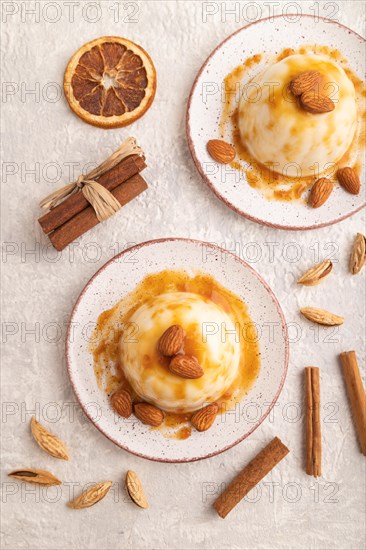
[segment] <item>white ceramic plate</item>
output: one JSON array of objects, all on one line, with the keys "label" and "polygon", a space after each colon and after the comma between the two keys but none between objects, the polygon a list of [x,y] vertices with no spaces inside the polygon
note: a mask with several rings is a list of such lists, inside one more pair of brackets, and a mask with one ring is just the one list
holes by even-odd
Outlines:
[{"label": "white ceramic plate", "polygon": [[[119,446],[137,455],[153,460],[171,462],[183,462],[197,460],[217,454],[231,447],[249,435],[266,417],[277,399],[282,388],[287,370],[288,358],[288,336],[283,313],[274,295],[268,286],[252,268],[232,254],[210,244],[184,239],[164,239],[143,243],[123,252],[104,265],[88,283],[82,292],[72,312],[66,344],[67,365],[72,385],[83,410],[101,432]],[[259,376],[237,411],[218,418],[212,428],[206,433],[193,432],[187,440],[166,439],[159,431],[152,431],[133,416],[128,419],[117,418],[111,409],[105,392],[98,388],[93,369],[93,357],[88,351],[88,335],[101,312],[110,308],[127,293],[131,292],[146,275],[166,269],[182,269],[191,273],[199,271],[213,275],[217,281],[242,298],[247,303],[252,319],[257,325],[260,336],[261,366]],[[274,327],[273,337],[269,327]]]},{"label": "white ceramic plate", "polygon": [[[364,39],[346,27],[331,20],[321,19],[314,21],[314,17],[304,15],[292,22],[282,16],[261,20],[241,29],[229,37],[213,51],[199,72],[194,83],[188,104],[187,119],[187,136],[191,152],[196,165],[202,177],[218,197],[231,208],[240,214],[252,220],[269,226],[287,229],[313,229],[335,223],[353,214],[365,206],[365,182],[363,177],[361,195],[355,196],[347,193],[338,186],[322,208],[312,209],[301,203],[290,203],[266,200],[259,191],[249,186],[235,170],[225,171],[224,178],[221,170],[212,171],[213,162],[206,149],[207,140],[219,137],[218,126],[222,110],[221,87],[225,76],[247,58],[257,53],[270,52],[274,54],[281,52],[285,48],[297,48],[302,45],[316,44],[323,45],[340,50],[358,76],[363,79],[365,72]],[[263,63],[257,65],[245,76],[249,79],[264,67]]]}]

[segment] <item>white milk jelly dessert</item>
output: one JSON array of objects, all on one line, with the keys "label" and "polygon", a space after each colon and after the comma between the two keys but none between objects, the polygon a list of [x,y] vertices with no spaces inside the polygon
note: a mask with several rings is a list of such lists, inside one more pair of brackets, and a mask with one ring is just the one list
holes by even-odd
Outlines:
[{"label": "white milk jelly dessert", "polygon": [[91,348],[94,359],[94,368],[99,386],[111,396],[111,405],[121,417],[128,418],[132,413],[145,424],[165,430],[164,435],[181,439],[189,437],[193,426],[199,431],[204,431],[211,426],[217,413],[222,413],[238,404],[254,382],[259,372],[260,362],[259,346],[255,328],[244,301],[223,287],[211,276],[201,273],[191,276],[186,272],[169,270],[147,276],[136,286],[135,290],[126,296],[110,310],[103,312],[99,317]]}]

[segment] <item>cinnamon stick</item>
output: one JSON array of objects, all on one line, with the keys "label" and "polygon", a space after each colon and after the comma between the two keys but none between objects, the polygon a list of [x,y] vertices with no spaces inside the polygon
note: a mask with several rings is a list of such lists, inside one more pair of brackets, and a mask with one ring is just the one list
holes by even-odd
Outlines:
[{"label": "cinnamon stick", "polygon": [[213,505],[218,514],[221,518],[225,518],[234,507],[245,497],[247,493],[269,473],[288,453],[289,449],[281,442],[279,438],[275,437],[231,482],[224,492],[217,498]]},{"label": "cinnamon stick", "polygon": [[[42,216],[38,221],[42,228],[43,232],[47,234],[56,229],[90,206],[88,202],[80,191],[69,196],[62,202]],[[99,177],[98,182],[111,191],[131,177],[138,173],[146,167],[144,160],[138,155],[132,155],[122,160],[118,165]]]},{"label": "cinnamon stick", "polygon": [[315,367],[305,367],[306,411],[306,473],[315,477],[321,476],[321,464],[322,448],[321,435],[320,412],[320,383],[319,368]]},{"label": "cinnamon stick", "polygon": [[[50,240],[55,248],[60,251],[64,249],[69,244],[90,229],[99,223],[93,208],[89,206],[51,233],[49,235]],[[147,189],[147,185],[144,179],[138,173],[117,187],[112,192],[113,196],[120,202],[121,206],[123,206],[132,200],[142,192]]]},{"label": "cinnamon stick", "polygon": [[362,381],[355,351],[348,351],[340,354],[341,363],[348,397],[351,407],[354,423],[362,453],[366,456],[366,396]]}]

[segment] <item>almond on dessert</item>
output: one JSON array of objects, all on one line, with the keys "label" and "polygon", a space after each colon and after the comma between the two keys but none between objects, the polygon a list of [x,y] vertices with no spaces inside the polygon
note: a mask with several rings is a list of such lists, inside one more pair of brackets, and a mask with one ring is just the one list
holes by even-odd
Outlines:
[{"label": "almond on dessert", "polygon": [[314,70],[309,70],[311,71],[306,71],[299,74],[290,81],[289,87],[290,91],[296,96],[300,96],[300,95],[313,89],[320,83],[321,79],[321,75],[318,71]]},{"label": "almond on dessert", "polygon": [[192,355],[187,355],[182,354],[174,356],[169,365],[169,370],[173,373],[183,378],[191,379],[195,379],[199,378],[203,376],[204,372],[198,361],[196,357]]},{"label": "almond on dessert", "polygon": [[342,187],[351,194],[358,195],[360,191],[360,179],[356,171],[351,167],[340,168],[337,172],[337,178]]},{"label": "almond on dessert", "polygon": [[325,178],[319,178],[314,184],[311,190],[309,198],[309,205],[314,208],[317,208],[323,205],[329,197],[332,192],[333,188],[333,183],[329,179]]},{"label": "almond on dessert", "polygon": [[235,151],[234,147],[230,144],[222,140],[214,139],[216,140],[209,140],[207,144],[207,149],[212,158],[216,161],[223,164],[227,164],[233,161],[235,157]]},{"label": "almond on dessert", "polygon": [[167,356],[173,356],[177,354],[182,348],[185,335],[183,328],[179,325],[172,325],[166,330],[160,338],[158,345],[158,350],[162,355]]},{"label": "almond on dessert", "polygon": [[191,418],[191,423],[196,430],[201,432],[206,431],[211,427],[219,411],[219,407],[217,403],[212,403],[199,410],[194,413]]},{"label": "almond on dessert", "polygon": [[302,108],[306,111],[313,114],[319,114],[331,112],[335,109],[335,105],[333,101],[328,97],[317,93],[313,90],[301,94],[300,99],[300,103]]},{"label": "almond on dessert", "polygon": [[136,403],[134,406],[134,414],[139,420],[145,424],[157,427],[161,425],[164,419],[164,413],[158,408],[148,403]]}]

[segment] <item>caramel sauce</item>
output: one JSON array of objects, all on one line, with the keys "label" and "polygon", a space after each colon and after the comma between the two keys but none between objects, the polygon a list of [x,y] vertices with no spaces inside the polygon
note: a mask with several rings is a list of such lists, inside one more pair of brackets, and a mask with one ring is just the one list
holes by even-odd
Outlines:
[{"label": "caramel sauce", "polygon": [[176,433],[176,439],[183,440],[188,439],[190,436],[192,432],[192,428],[190,427],[180,427]]},{"label": "caramel sauce", "polygon": [[[294,49],[290,48],[285,48],[281,53],[277,55],[276,60],[276,61],[280,61],[296,53]],[[306,53],[305,51],[297,52],[302,54]],[[302,47],[301,50],[303,49]]]},{"label": "caramel sauce", "polygon": [[[144,304],[152,303],[156,296],[170,292],[181,292],[194,293],[215,303],[230,316],[234,324],[242,328],[243,334],[239,334],[240,348],[240,362],[237,376],[233,384],[218,401],[222,411],[233,409],[238,402],[242,400],[258,376],[260,365],[260,353],[257,339],[250,336],[251,329],[255,335],[255,326],[252,321],[247,307],[243,300],[222,286],[211,276],[201,273],[191,276],[187,272],[166,270],[162,272],[146,276],[137,286],[135,290],[126,296],[112,308],[100,314],[91,340],[90,351],[93,355],[94,371],[99,388],[110,395],[118,388],[125,388],[131,393],[133,400],[142,400],[132,389],[124,374],[120,359],[119,347],[121,338],[126,336],[127,331],[131,332],[128,322],[134,312]],[[165,437],[184,440],[190,436],[191,428],[189,424],[190,414],[166,412],[163,426],[150,429],[160,431]],[[203,350],[202,339],[195,338],[190,334],[189,327],[184,327],[186,332],[184,347],[186,353],[199,357]],[[144,366],[148,369],[152,359],[144,355]],[[161,361],[167,366],[169,359],[161,357]]]},{"label": "caramel sauce", "polygon": [[[245,78],[248,82],[253,78],[252,69],[262,61],[264,54],[256,54],[246,60],[225,77],[224,82],[225,97],[219,127],[220,138],[233,143],[238,157],[229,165],[234,169],[242,173],[250,186],[258,190],[269,200],[292,201],[305,201],[304,196],[305,191],[314,183],[314,175],[302,177],[287,176],[278,173],[254,159],[241,140],[238,121],[238,106],[240,98],[240,86]],[[360,175],[362,168],[362,160],[365,147],[366,131],[366,115],[364,99],[366,95],[365,83],[347,66],[348,62],[339,50],[321,45],[303,45],[297,49],[286,48],[277,54],[274,59],[266,58],[267,63],[277,62],[295,54],[319,54],[325,56],[341,65],[348,77],[354,85],[358,110],[358,123],[355,136],[351,145],[343,157],[338,161],[337,167],[352,165]],[[280,110],[284,108],[283,97],[279,90],[275,90],[273,101],[275,106]],[[336,182],[335,173],[336,169],[334,166],[322,174]],[[294,135],[302,131],[301,123],[293,129]],[[332,75],[327,71],[325,83],[332,81]],[[289,77],[293,77],[297,72],[295,65]],[[333,132],[331,127],[329,133]]]},{"label": "caramel sauce", "polygon": [[[238,163],[234,166],[234,162],[229,165],[234,168],[239,165],[239,170],[245,175],[248,183],[251,187],[265,191],[270,191],[274,199],[285,201],[290,201],[300,199],[305,190],[311,185],[314,179],[313,176],[301,177],[294,179],[293,177],[285,176],[260,163],[252,157],[248,150],[241,140],[238,123],[238,109],[236,109],[233,114],[231,119],[232,123],[232,139],[238,158],[250,166],[246,167],[242,164]],[[278,189],[279,185],[288,187],[288,189]]]}]

